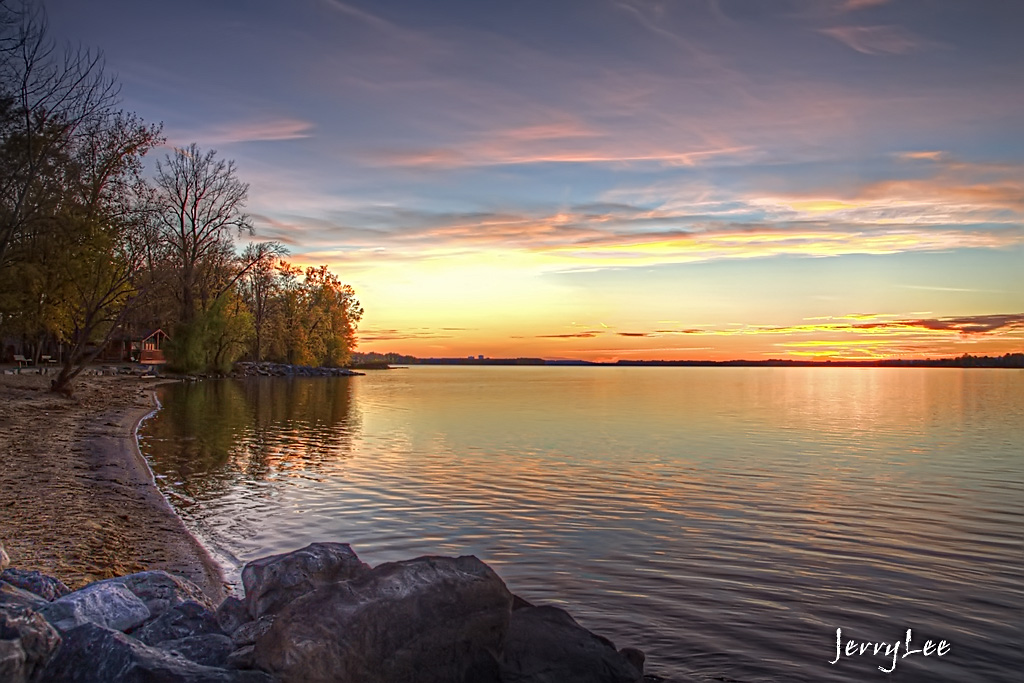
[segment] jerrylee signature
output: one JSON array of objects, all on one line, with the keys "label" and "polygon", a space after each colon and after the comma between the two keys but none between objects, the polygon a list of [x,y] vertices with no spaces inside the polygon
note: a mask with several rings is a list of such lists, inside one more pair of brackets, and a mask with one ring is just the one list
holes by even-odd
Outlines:
[{"label": "jerrylee signature", "polygon": [[[847,638],[844,644],[841,628],[836,628],[835,658],[828,663],[835,665],[843,656],[848,657],[861,656],[868,654],[875,656],[883,655],[887,658],[891,657],[891,666],[887,668],[879,666],[879,670],[885,673],[892,673],[895,669],[898,659],[902,659],[911,655],[920,654],[927,657],[934,655],[941,657],[951,652],[951,644],[944,640],[940,640],[937,645],[933,640],[926,640],[923,646],[912,650],[912,629],[907,629],[904,641],[884,642],[862,642]],[[903,649],[902,655],[898,652]]]}]

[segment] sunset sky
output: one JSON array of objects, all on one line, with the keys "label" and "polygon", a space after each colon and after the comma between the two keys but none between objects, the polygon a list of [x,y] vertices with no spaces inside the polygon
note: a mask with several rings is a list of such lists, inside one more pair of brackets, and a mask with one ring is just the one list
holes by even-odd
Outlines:
[{"label": "sunset sky", "polygon": [[433,356],[531,356],[594,359],[864,358],[990,354],[1024,350],[1024,2],[1003,0],[179,0],[51,0],[46,3],[54,36],[104,51],[108,69],[120,78],[124,106],[163,126],[170,145],[197,143],[237,162],[259,238],[283,241],[299,265],[327,264],[355,288],[365,310],[358,350]]}]

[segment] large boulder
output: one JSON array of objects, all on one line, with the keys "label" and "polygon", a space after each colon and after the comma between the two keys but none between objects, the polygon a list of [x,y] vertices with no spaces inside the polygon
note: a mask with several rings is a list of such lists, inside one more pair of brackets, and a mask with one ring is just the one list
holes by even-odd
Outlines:
[{"label": "large boulder", "polygon": [[151,617],[151,613],[142,600],[121,584],[105,582],[91,584],[80,590],[68,594],[40,608],[40,613],[61,632],[66,631],[88,622],[120,631],[126,631],[140,625]]},{"label": "large boulder", "polygon": [[135,631],[131,635],[146,644],[153,645],[169,640],[175,640],[192,636],[221,633],[215,614],[199,603],[190,601],[176,605]]},{"label": "large boulder", "polygon": [[255,649],[254,645],[248,645],[233,651],[228,657],[223,667],[231,669],[257,669],[255,658]]},{"label": "large boulder", "polygon": [[43,680],[67,683],[109,683],[115,681],[119,683],[271,683],[272,678],[260,672],[222,669],[195,663],[173,652],[148,646],[122,633],[87,622],[63,634],[63,644],[44,673]]},{"label": "large boulder", "polygon": [[250,616],[255,619],[278,610],[292,600],[321,586],[354,578],[369,571],[369,566],[359,560],[348,544],[334,543],[314,543],[297,551],[253,560],[245,565],[241,575]]},{"label": "large boulder", "polygon": [[36,594],[0,580],[0,605],[7,604],[18,604],[33,609],[37,609],[49,604],[47,600]]},{"label": "large boulder", "polygon": [[231,596],[227,598],[217,607],[216,616],[219,626],[224,633],[231,634],[242,625],[252,620],[245,602],[239,598]]},{"label": "large boulder", "polygon": [[473,556],[455,558],[425,557],[402,562],[383,564],[353,580],[319,588],[291,602],[278,613],[271,628],[256,640],[255,663],[264,670],[278,674],[284,682],[371,681],[378,683],[482,683],[497,680],[496,660],[508,625],[513,597],[499,577],[488,566]]},{"label": "large boulder", "polygon": [[99,584],[117,584],[125,587],[141,600],[155,617],[175,606],[187,602],[197,602],[207,609],[213,611],[214,605],[198,586],[188,580],[161,570],[150,570],[96,582]]},{"label": "large boulder", "polygon": [[[516,610],[512,614],[501,661],[502,683],[638,683],[642,678],[642,672],[623,655],[618,652],[610,641],[583,628],[564,610],[550,606],[535,606]],[[635,662],[638,658],[633,653],[629,653]]]},{"label": "large boulder", "polygon": [[266,615],[254,621],[247,622],[239,627],[230,635],[237,648],[255,644],[256,640],[271,628],[276,615]]},{"label": "large boulder", "polygon": [[202,665],[225,668],[229,656],[236,649],[232,640],[227,636],[220,634],[203,634],[190,636],[174,640],[162,641],[156,646],[160,649],[176,653],[191,661]]},{"label": "large boulder", "polygon": [[0,596],[0,681],[7,683],[30,683],[45,680],[42,675],[44,669],[60,645],[61,638],[57,631],[39,614],[30,607],[6,596]]},{"label": "large boulder", "polygon": [[19,588],[32,592],[48,601],[52,601],[70,593],[70,589],[60,580],[37,571],[33,571],[11,568],[0,573],[0,579]]}]

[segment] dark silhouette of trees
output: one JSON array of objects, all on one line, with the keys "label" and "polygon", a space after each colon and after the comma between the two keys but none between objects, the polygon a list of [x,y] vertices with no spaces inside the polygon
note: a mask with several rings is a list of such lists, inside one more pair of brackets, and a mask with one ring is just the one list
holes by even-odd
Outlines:
[{"label": "dark silhouette of trees", "polygon": [[52,388],[63,391],[126,316],[139,293],[134,284],[139,262],[139,204],[141,158],[159,139],[160,130],[117,108],[117,84],[104,74],[101,56],[83,51],[60,54],[47,37],[45,15],[27,4],[19,14],[7,14],[0,76],[0,281],[4,293],[0,306],[4,327],[37,338],[48,336],[71,346]]},{"label": "dark silhouette of trees", "polygon": [[4,6],[5,16],[0,28],[6,32],[0,43],[3,47],[0,63],[0,152],[4,160],[0,167],[0,269],[9,260],[11,249],[28,236],[40,221],[45,222],[53,205],[52,199],[66,180],[62,173],[73,169],[60,161],[74,156],[76,146],[95,134],[96,128],[117,112],[118,85],[104,73],[102,55],[85,50],[60,52],[48,36],[45,13],[35,5],[26,3],[14,9]]}]

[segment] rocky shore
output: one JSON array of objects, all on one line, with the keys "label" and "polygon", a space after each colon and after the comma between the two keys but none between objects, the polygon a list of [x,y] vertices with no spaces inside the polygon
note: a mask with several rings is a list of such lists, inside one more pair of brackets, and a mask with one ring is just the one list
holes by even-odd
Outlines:
[{"label": "rocky shore", "polygon": [[59,579],[36,572],[4,567],[7,555],[0,549],[0,680],[12,683],[63,681],[74,683],[178,681],[189,683],[334,682],[415,683],[636,683],[663,680],[643,673],[644,654],[633,648],[616,649],[612,642],[581,627],[568,613],[554,606],[535,606],[513,595],[494,571],[475,557],[423,557],[369,567],[344,543],[315,543],[294,552],[253,560],[243,567],[244,597],[229,597],[215,605],[196,584],[163,571],[148,571],[97,581],[73,592]]},{"label": "rocky shore", "polygon": [[308,366],[266,362],[239,362],[234,365],[232,377],[322,377],[363,375],[363,373],[346,368]]}]

